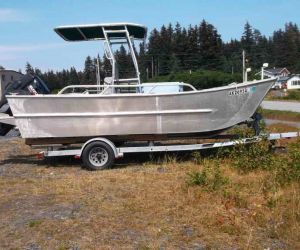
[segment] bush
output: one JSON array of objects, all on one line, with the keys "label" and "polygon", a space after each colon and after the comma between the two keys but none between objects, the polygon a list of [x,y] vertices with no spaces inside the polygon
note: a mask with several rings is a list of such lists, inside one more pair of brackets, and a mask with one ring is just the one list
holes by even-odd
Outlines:
[{"label": "bush", "polygon": [[298,183],[300,183],[300,140],[297,141],[293,143],[291,143],[288,147],[288,153],[281,162],[281,164],[277,164],[277,169],[276,178],[277,182],[281,185],[284,185],[294,181]]},{"label": "bush", "polygon": [[300,91],[298,90],[289,90],[287,91],[288,95],[283,97],[282,98],[282,99],[289,100],[296,100],[300,101]]},{"label": "bush", "polygon": [[272,152],[270,151],[269,146],[270,145],[268,141],[260,141],[262,142],[247,144],[237,144],[233,149],[230,155],[233,161],[232,163],[233,167],[234,167],[244,172],[251,171],[249,170],[262,169],[267,170],[271,168],[272,168],[274,161],[274,156]]},{"label": "bush", "polygon": [[240,82],[241,78],[240,74],[231,74],[217,71],[201,70],[197,70],[199,71],[195,71],[190,74],[189,72],[185,72],[173,73],[168,75],[155,77],[149,80],[152,82],[164,82],[177,81],[192,84],[195,88],[199,89],[203,89],[221,86],[223,86],[233,82]]},{"label": "bush", "polygon": [[282,186],[294,182],[300,183],[300,140],[296,141],[296,142],[289,144],[287,154],[274,154],[270,149],[268,141],[264,141],[247,145],[241,144],[234,147],[230,155],[232,162],[232,166],[243,172],[247,172],[258,169],[270,171],[270,181],[276,186]]},{"label": "bush", "polygon": [[187,184],[190,185],[194,186],[195,185],[205,187],[206,190],[216,190],[228,183],[228,178],[224,177],[220,169],[219,161],[215,160],[209,160],[203,162],[204,166],[202,171],[193,172],[187,174]]},{"label": "bush", "polygon": [[197,164],[201,164],[203,160],[201,156],[201,153],[198,151],[193,151],[191,155],[192,158],[196,165]]}]

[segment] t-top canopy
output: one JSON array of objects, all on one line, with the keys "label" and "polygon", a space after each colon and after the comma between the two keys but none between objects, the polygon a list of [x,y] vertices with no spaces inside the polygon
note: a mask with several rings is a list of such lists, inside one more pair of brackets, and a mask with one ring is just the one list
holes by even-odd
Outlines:
[{"label": "t-top canopy", "polygon": [[135,39],[143,39],[146,37],[147,29],[146,27],[138,24],[128,23],[108,23],[106,24],[99,24],[83,25],[61,26],[54,29],[55,32],[62,37],[65,41],[79,41],[100,40],[104,40],[105,38],[103,31],[103,27],[107,31],[116,31],[107,35],[111,38],[125,38],[126,36],[124,32],[117,32],[117,29],[121,31],[127,28],[129,35]]}]

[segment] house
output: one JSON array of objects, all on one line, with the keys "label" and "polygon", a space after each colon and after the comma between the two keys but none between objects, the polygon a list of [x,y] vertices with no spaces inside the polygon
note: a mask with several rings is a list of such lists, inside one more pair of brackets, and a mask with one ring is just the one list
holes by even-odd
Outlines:
[{"label": "house", "polygon": [[21,79],[20,78],[23,74],[19,72],[12,70],[10,70],[0,69],[0,97],[8,84],[13,81],[17,80]]},{"label": "house", "polygon": [[300,89],[300,75],[289,75],[291,76],[287,76],[279,77],[278,79],[275,83],[273,87],[275,89]]},{"label": "house", "polygon": [[264,75],[267,77],[283,77],[287,76],[291,74],[287,69],[288,68],[277,68],[273,67],[275,68],[268,68],[264,69]]},{"label": "house", "polygon": [[285,84],[287,89],[300,89],[300,75],[292,75],[288,78],[290,79],[287,79]]}]

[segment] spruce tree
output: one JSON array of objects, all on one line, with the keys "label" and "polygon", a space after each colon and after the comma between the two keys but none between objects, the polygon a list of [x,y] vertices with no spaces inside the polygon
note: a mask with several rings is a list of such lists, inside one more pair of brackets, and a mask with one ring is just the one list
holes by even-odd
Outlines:
[{"label": "spruce tree", "polygon": [[32,66],[31,66],[29,62],[26,62],[25,69],[26,74],[34,74],[34,70]]},{"label": "spruce tree", "polygon": [[[149,61],[147,57],[146,50],[146,45],[143,41],[139,46],[139,53],[137,53],[138,65],[139,65],[140,75],[142,81],[147,81],[149,76],[149,72],[150,66]],[[148,75],[147,73],[148,71]]]},{"label": "spruce tree", "polygon": [[153,29],[155,30],[152,30],[149,37],[148,48],[148,52],[149,58],[151,62],[151,68],[150,73],[151,71],[151,77],[154,77],[156,74],[156,67],[158,58],[161,53],[161,43],[160,34],[157,29]]},{"label": "spruce tree", "polygon": [[71,67],[70,69],[69,80],[69,84],[72,85],[79,85],[80,83],[77,72],[75,68],[76,67]]},{"label": "spruce tree", "polygon": [[253,32],[251,25],[250,26],[249,22],[246,22],[245,27],[244,25],[244,30],[243,34],[241,38],[241,42],[243,47],[246,51],[246,52],[250,53],[251,51],[252,46],[254,45],[254,41]]},{"label": "spruce tree", "polygon": [[199,27],[195,26],[194,27],[190,25],[187,32],[187,47],[186,52],[185,50],[186,56],[185,69],[189,70],[198,68],[198,67],[201,63],[201,58],[199,44],[198,32],[198,28]]},{"label": "spruce tree", "polygon": [[172,46],[173,58],[176,58],[177,62],[176,62],[179,69],[183,69],[185,64],[185,60],[188,47],[188,42],[186,34],[186,30],[184,28],[182,29],[181,25],[177,22],[175,26],[175,27],[173,35],[173,41]]},{"label": "spruce tree", "polygon": [[95,84],[96,82],[96,72],[94,64],[90,56],[87,56],[86,61],[85,59],[84,70],[84,74],[83,78],[84,84]]},{"label": "spruce tree", "polygon": [[201,61],[199,66],[206,69],[213,69],[215,70],[219,68],[222,63],[222,42],[221,37],[214,26],[208,23],[204,20],[203,20],[200,25],[199,30],[199,45],[200,57]]}]

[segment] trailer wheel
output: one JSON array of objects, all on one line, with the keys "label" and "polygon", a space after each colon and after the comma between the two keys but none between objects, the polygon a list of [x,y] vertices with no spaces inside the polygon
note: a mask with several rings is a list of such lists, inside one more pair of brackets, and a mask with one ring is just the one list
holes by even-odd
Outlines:
[{"label": "trailer wheel", "polygon": [[82,153],[82,159],[84,166],[90,169],[91,170],[101,170],[112,167],[114,163],[115,159],[115,157],[113,149],[107,144],[103,142],[97,141],[93,142],[92,142],[85,147]]}]

